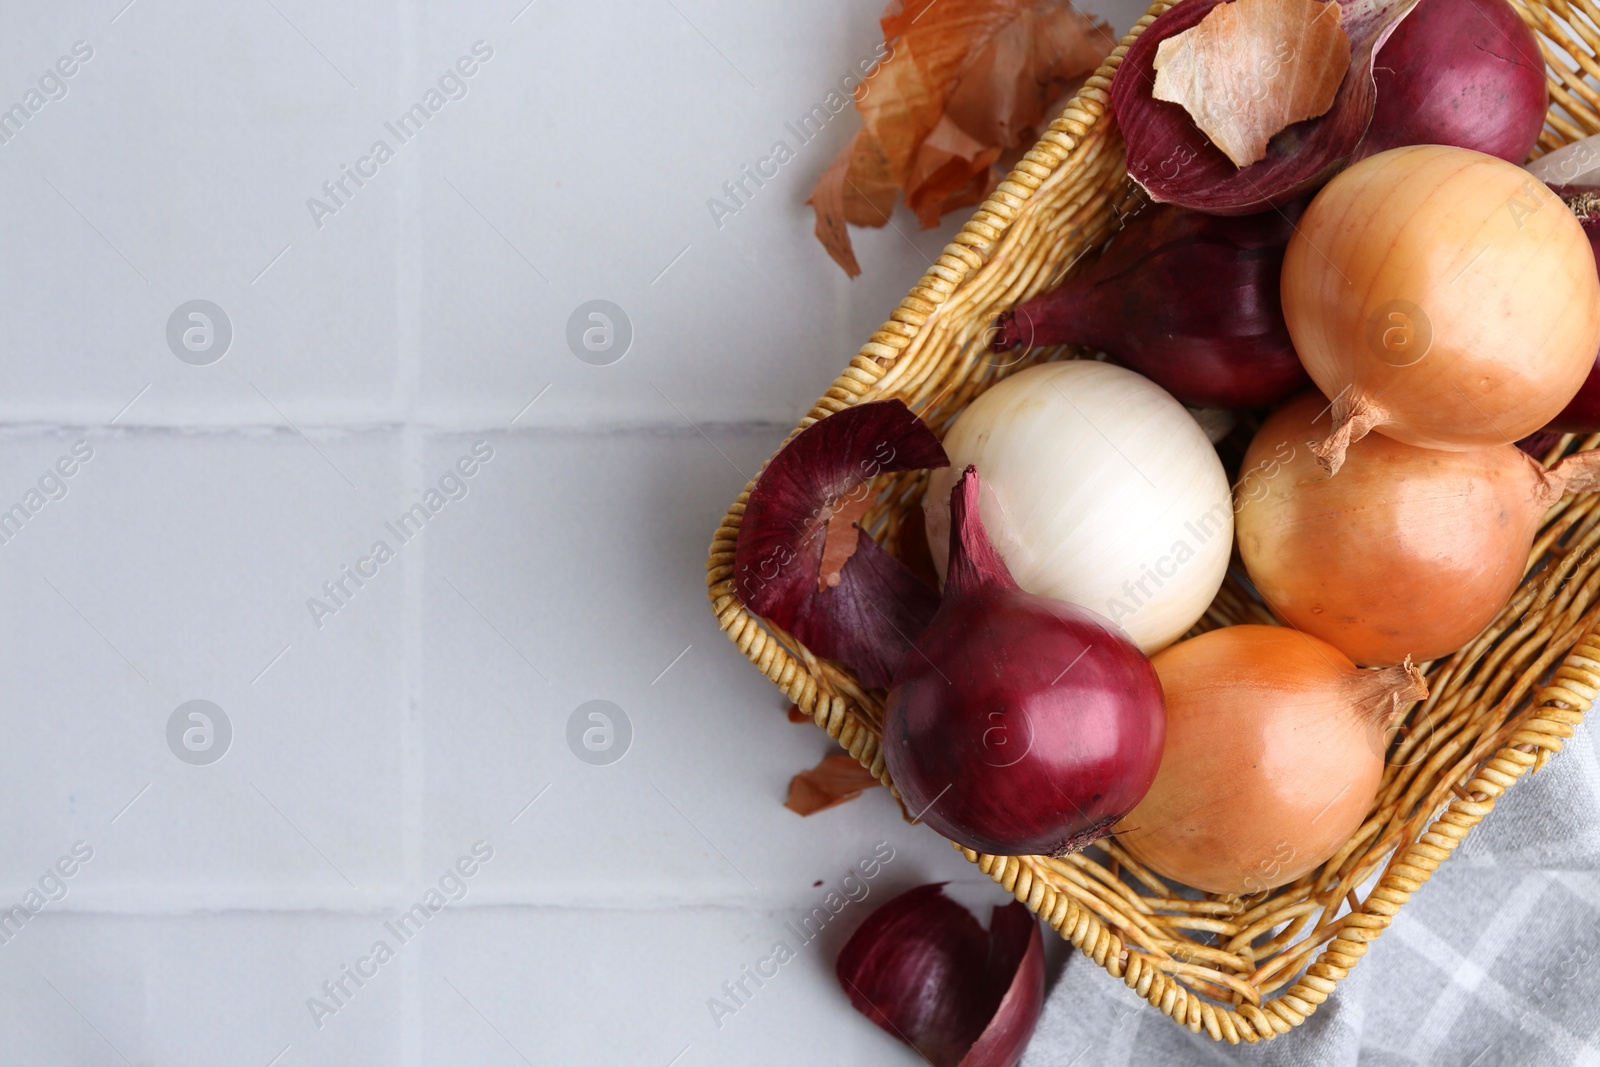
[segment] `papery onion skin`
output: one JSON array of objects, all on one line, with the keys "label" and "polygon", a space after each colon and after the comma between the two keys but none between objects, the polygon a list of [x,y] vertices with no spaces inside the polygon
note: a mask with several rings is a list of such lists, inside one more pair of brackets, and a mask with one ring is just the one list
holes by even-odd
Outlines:
[{"label": "papery onion skin", "polygon": [[1127,369],[1091,361],[1071,361],[1034,366],[996,384],[967,407],[942,442],[955,467],[931,474],[923,504],[934,563],[942,569],[948,552],[948,494],[960,468],[973,463],[983,472],[982,516],[985,527],[1018,584],[1027,591],[1079,604],[1123,627],[1147,654],[1174,641],[1195,623],[1213,600],[1225,574],[1231,550],[1232,512],[1227,478],[1214,448],[1193,418],[1166,391]]},{"label": "papery onion skin", "polygon": [[1342,172],[1313,199],[1286,251],[1281,292],[1286,323],[1307,372],[1334,405],[1335,431],[1317,450],[1330,471],[1336,471],[1348,444],[1373,429],[1411,445],[1448,450],[1470,450],[1517,439],[1547,424],[1577,392],[1600,349],[1600,283],[1583,229],[1547,186],[1502,159],[1459,148],[1415,145],[1378,154]]},{"label": "papery onion skin", "polygon": [[[944,465],[948,459],[931,430],[898,399],[855,404],[802,429],[772,458],[749,492],[736,540],[731,591],[753,612],[791,633],[815,654],[844,662],[867,687],[887,687],[914,638],[933,616],[938,604],[937,593],[853,523],[868,500],[869,482],[880,473]],[[848,548],[854,548],[833,576],[824,576],[830,541]]]},{"label": "papery onion skin", "polygon": [[971,466],[952,491],[951,515],[955,524],[945,592],[938,612],[907,658],[887,698],[883,736],[884,762],[907,808],[929,826],[962,846],[992,855],[1066,855],[1104,836],[1138,801],[1152,780],[1161,756],[1164,719],[1160,686],[1148,661],[1124,633],[1093,612],[1019,589],[985,535],[978,513],[979,478]]},{"label": "papery onion skin", "polygon": [[1413,11],[1397,26],[1383,48],[1373,71],[1377,92],[1372,121],[1355,158],[1360,159],[1398,146],[1425,144],[1450,145],[1482,152],[1519,164],[1527,159],[1543,129],[1548,100],[1543,59],[1533,32],[1506,0],[1421,0]]},{"label": "papery onion skin", "polygon": [[944,895],[941,884],[921,886],[898,895],[875,909],[842,947],[836,960],[836,976],[855,1008],[881,1028],[907,1043],[937,1067],[1015,1067],[1033,1034],[1042,1008],[1044,985],[1043,948],[1038,922],[1020,901],[994,908],[987,933],[969,910]]},{"label": "papery onion skin", "polygon": [[1331,425],[1325,400],[1314,392],[1292,399],[1263,424],[1245,454],[1236,488],[1236,525],[1240,555],[1253,582],[1274,613],[1295,627],[1331,643],[1360,665],[1389,666],[1409,655],[1422,662],[1452,653],[1480,633],[1514,595],[1545,508],[1538,463],[1507,443],[1466,453],[1421,449],[1374,433],[1349,446],[1341,472],[1330,477],[1313,456],[1310,445],[1325,437]]},{"label": "papery onion skin", "polygon": [[1322,864],[1348,841],[1365,820],[1381,781],[1386,743],[1394,716],[1428,691],[1410,664],[1381,671],[1361,671],[1336,649],[1314,637],[1281,627],[1245,625],[1226,627],[1180,642],[1152,660],[1169,696],[1169,728],[1160,774],[1140,804],[1117,826],[1118,843],[1154,872],[1211,893],[1250,895],[1286,884]]},{"label": "papery onion skin", "polygon": [[1043,943],[1038,920],[1019,900],[993,910],[990,927],[991,944],[990,963],[985,970],[991,981],[998,981],[1005,973],[1020,937],[1026,937],[1026,947],[992,1019],[957,1067],[1017,1067],[1034,1033],[1043,1007],[1045,984]]},{"label": "papery onion skin", "polygon": [[1218,217],[1155,204],[1138,212],[1113,239],[1105,254],[1081,274],[999,316],[991,346],[996,350],[1078,343],[1096,348],[1162,386],[1184,405],[1232,409],[1275,404],[1308,382],[1284,325],[1278,294],[1283,252],[1292,231],[1298,207],[1241,217]]}]

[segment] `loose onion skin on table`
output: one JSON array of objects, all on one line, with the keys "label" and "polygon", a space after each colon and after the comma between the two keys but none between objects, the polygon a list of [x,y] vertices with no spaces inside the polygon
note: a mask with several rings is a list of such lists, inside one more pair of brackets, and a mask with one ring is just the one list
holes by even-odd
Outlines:
[{"label": "loose onion skin on table", "polygon": [[1443,146],[1414,146],[1380,153],[1342,172],[1312,200],[1287,248],[1281,290],[1286,324],[1306,369],[1323,394],[1333,401],[1334,430],[1316,451],[1330,472],[1337,471],[1346,448],[1372,429],[1417,447],[1465,451],[1519,439],[1547,424],[1579,390],[1600,348],[1600,284],[1584,228],[1548,187],[1517,166],[1484,154]]},{"label": "loose onion skin on table", "polygon": [[1038,921],[1020,901],[994,908],[987,932],[970,911],[943,894],[942,884],[920,886],[894,897],[873,911],[839,951],[834,970],[852,1005],[875,1024],[907,1044],[934,1067],[1015,1067],[1035,1030],[1044,1000],[1045,977],[1043,944]]},{"label": "loose onion skin on table", "polygon": [[1325,437],[1330,423],[1322,396],[1310,392],[1288,402],[1264,423],[1247,450],[1235,491],[1239,552],[1253,582],[1272,610],[1291,625],[1330,642],[1360,665],[1388,666],[1410,655],[1420,662],[1452,653],[1476,636],[1508,602],[1520,581],[1542,516],[1565,493],[1593,489],[1600,453],[1580,453],[1547,472],[1527,454],[1507,443],[1463,453],[1418,448],[1374,434],[1350,445],[1340,474],[1330,477],[1316,461],[1309,444]]},{"label": "loose onion skin on table", "polygon": [[1349,840],[1364,820],[1378,789],[1394,721],[1412,702],[1428,695],[1422,676],[1408,663],[1380,671],[1360,671],[1340,651],[1312,636],[1282,627],[1244,625],[1219,628],[1173,646],[1152,659],[1168,700],[1168,733],[1159,773],[1143,800],[1117,827],[1118,842],[1154,872],[1212,893],[1249,895],[1283,885],[1322,864]]}]

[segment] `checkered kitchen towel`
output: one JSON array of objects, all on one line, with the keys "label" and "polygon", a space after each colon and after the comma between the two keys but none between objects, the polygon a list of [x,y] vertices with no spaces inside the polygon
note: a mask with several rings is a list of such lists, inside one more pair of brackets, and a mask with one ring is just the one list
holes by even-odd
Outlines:
[{"label": "checkered kitchen towel", "polygon": [[1600,762],[1592,720],[1544,770],[1517,783],[1426,885],[1422,886],[1347,978],[1307,1022],[1273,1041],[1233,1047],[1177,1027],[1088,960],[1074,952],[1047,999],[1044,1016],[1021,1067],[1185,1067],[1213,1064],[1250,1064],[1265,1067],[1396,1067],[1421,1064],[1457,1067],[1536,1067],[1570,1064],[1600,1065]]}]

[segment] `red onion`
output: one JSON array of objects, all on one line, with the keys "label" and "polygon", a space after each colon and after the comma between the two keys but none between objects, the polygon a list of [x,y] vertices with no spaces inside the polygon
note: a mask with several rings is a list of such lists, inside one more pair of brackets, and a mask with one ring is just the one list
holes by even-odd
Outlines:
[{"label": "red onion", "polygon": [[1547,430],[1540,430],[1516,442],[1517,448],[1535,459],[1542,461],[1544,457],[1558,442],[1563,434]]},{"label": "red onion", "polygon": [[1295,123],[1271,138],[1265,158],[1240,168],[1203,133],[1182,106],[1153,97],[1157,53],[1161,43],[1193,27],[1224,0],[1187,0],[1168,9],[1140,34],[1126,54],[1111,85],[1111,101],[1126,142],[1129,175],[1157,200],[1220,215],[1248,214],[1285,203],[1317,187],[1349,162],[1371,122],[1375,100],[1373,61],[1395,27],[1412,9],[1418,0],[1340,0],[1341,24],[1348,37],[1351,53],[1349,69],[1329,110],[1319,117]]},{"label": "red onion", "polygon": [[1600,357],[1573,400],[1546,426],[1545,430],[1556,434],[1573,433],[1591,434],[1600,431]]},{"label": "red onion", "polygon": [[1161,757],[1166,716],[1159,682],[1150,663],[1124,633],[1096,614],[1065,602],[1021,591],[983,529],[978,509],[979,479],[972,465],[951,492],[951,541],[945,593],[937,614],[907,657],[888,696],[883,744],[888,769],[909,810],[952,841],[987,854],[1065,855],[1107,835],[1115,822],[1135,806],[1153,781]]},{"label": "red onion", "polygon": [[992,345],[996,352],[1017,346],[1084,345],[1103,350],[1118,362],[1146,376],[1187,406],[1241,408],[1274,404],[1309,383],[1290,340],[1277,296],[1283,256],[1299,208],[1240,217],[1218,217],[1160,205],[1144,208],[1113,240],[1102,257],[1083,273],[999,316]]},{"label": "red onion", "polygon": [[1506,0],[1422,0],[1391,34],[1373,70],[1378,94],[1371,124],[1355,158],[1360,159],[1392,148],[1417,144],[1437,144],[1468,148],[1520,164],[1528,158],[1543,127],[1548,104],[1544,63],[1535,35]]},{"label": "red onion", "polygon": [[1020,902],[994,908],[988,933],[968,910],[944,895],[940,884],[917,887],[890,900],[873,912],[840,950],[835,974],[857,1010],[913,1048],[935,1067],[1013,1067],[1020,1059],[1041,1015],[1044,990],[1043,946],[1038,923]]},{"label": "red onion", "polygon": [[870,481],[880,473],[946,466],[948,459],[933,432],[898,399],[854,405],[811,425],[789,441],[761,473],[748,498],[735,545],[733,591],[750,610],[791,633],[815,654],[843,662],[869,687],[886,687],[916,636],[933,617],[939,594],[858,528],[857,521],[871,502]]},{"label": "red onion", "polygon": [[[1556,433],[1574,432],[1588,434],[1600,431],[1600,354],[1597,354],[1597,362],[1570,403],[1543,429]],[[1588,238],[1598,271],[1600,271],[1600,190],[1556,185],[1551,188],[1577,216]]]}]

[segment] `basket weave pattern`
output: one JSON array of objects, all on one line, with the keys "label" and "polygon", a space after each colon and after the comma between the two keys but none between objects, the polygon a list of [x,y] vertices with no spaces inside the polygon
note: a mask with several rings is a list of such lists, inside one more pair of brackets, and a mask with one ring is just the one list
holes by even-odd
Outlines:
[{"label": "basket weave pattern", "polygon": [[[1600,687],[1600,495],[1565,500],[1549,511],[1529,561],[1529,577],[1505,611],[1469,647],[1426,668],[1431,696],[1410,714],[1366,823],[1331,860],[1298,881],[1241,901],[1178,895],[1109,840],[1064,859],[963,854],[1090,958],[1180,1025],[1231,1043],[1267,1040],[1303,1022],[1344,978],[1401,907],[1521,775],[1542,767],[1581,721]],[[1108,104],[1111,79],[1133,39],[1171,3],[1158,0],[1031,150],[977,211],[794,431],[855,403],[899,397],[940,433],[971,400],[1001,378],[1035,362],[1073,353],[1049,349],[1007,362],[987,353],[984,334],[997,312],[1053,286],[1066,268],[1102,244],[1137,197],[1126,177],[1123,145]],[[884,696],[744,609],[733,591],[734,546],[750,488],[747,484],[716,530],[708,559],[708,594],[722,630],[800,708],[892,789],[880,746]],[[1600,92],[1582,79],[1600,74],[1600,8],[1588,0],[1513,0],[1544,48],[1553,107],[1538,148],[1543,152],[1600,130]],[[902,519],[919,504],[926,474],[885,475],[862,527],[892,547]],[[1271,623],[1269,614],[1230,577],[1195,631],[1244,622]],[[1380,870],[1382,876],[1363,900],[1355,890]]]}]

